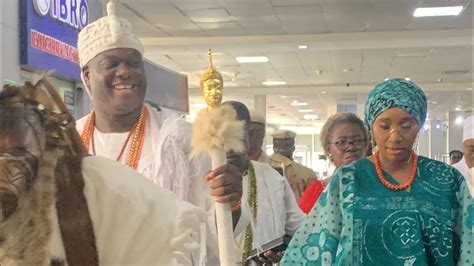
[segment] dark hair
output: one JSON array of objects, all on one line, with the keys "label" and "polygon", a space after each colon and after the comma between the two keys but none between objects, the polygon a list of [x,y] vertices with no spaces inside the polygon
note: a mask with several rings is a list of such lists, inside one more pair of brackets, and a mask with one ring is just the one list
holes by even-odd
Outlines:
[{"label": "dark hair", "polygon": [[453,150],[449,152],[449,156],[452,156],[452,154],[457,152],[458,153],[464,154],[463,153],[463,152],[459,150]]},{"label": "dark hair", "polygon": [[249,125],[251,121],[249,109],[242,103],[237,101],[227,101],[221,104],[226,105],[228,105],[232,106],[235,110],[237,115],[237,119],[240,120],[244,120]]}]

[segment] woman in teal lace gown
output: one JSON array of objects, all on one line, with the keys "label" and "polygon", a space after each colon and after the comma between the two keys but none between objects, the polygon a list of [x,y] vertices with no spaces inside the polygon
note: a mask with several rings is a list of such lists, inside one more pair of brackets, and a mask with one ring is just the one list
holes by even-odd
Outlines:
[{"label": "woman in teal lace gown", "polygon": [[418,131],[425,122],[427,109],[426,97],[421,89],[413,83],[402,79],[391,79],[377,85],[369,94],[365,110],[365,122],[377,146],[376,154],[341,167],[335,174],[313,209],[291,241],[282,261],[282,265],[466,265],[474,265],[474,202],[460,173],[446,164],[416,155],[412,150]]}]

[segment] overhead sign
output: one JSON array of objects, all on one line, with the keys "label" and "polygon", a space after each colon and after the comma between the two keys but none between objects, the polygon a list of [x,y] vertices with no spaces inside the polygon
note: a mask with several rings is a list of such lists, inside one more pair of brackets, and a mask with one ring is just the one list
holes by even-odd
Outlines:
[{"label": "overhead sign", "polygon": [[88,0],[21,0],[21,4],[20,8],[21,12],[20,18],[21,30],[21,56],[20,60],[22,65],[35,70],[46,71],[53,70],[55,74],[68,78],[80,80],[80,72],[77,45],[78,32],[88,24],[89,20],[89,9]]}]

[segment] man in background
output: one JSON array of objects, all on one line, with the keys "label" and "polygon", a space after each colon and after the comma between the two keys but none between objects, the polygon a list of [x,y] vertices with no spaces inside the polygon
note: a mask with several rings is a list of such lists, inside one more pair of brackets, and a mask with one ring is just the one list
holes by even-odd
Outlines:
[{"label": "man in background", "polygon": [[466,118],[463,125],[463,147],[464,155],[462,159],[457,163],[452,166],[460,171],[464,176],[471,195],[474,197],[474,116],[469,116],[471,117]]},{"label": "man in background", "polygon": [[463,152],[462,152],[458,150],[452,150],[449,154],[450,161],[450,165],[456,164],[457,163],[462,160],[463,156]]},{"label": "man in background", "polygon": [[[242,213],[248,213],[248,215],[243,215],[236,226],[235,231],[244,231],[236,236],[237,247],[239,252],[238,257],[244,263],[251,250],[284,236],[292,236],[304,219],[304,215],[298,206],[290,186],[287,180],[268,164],[249,160],[248,155],[248,138],[246,138],[244,147],[247,148],[242,152],[238,152],[232,151],[227,153],[227,159],[229,163],[237,167],[242,174],[243,178],[242,184],[244,192],[242,196]],[[232,106],[236,111],[237,115],[237,119],[245,121],[247,133],[250,126],[250,117],[249,112],[245,105],[239,102],[232,101],[223,103]],[[278,263],[282,256],[281,252],[276,253],[269,251],[261,255],[259,259],[261,263]]]},{"label": "man in background", "polygon": [[273,146],[274,154],[270,156],[270,165],[275,168],[281,168],[284,175],[287,179],[295,195],[297,202],[306,188],[306,187],[313,182],[317,178],[315,173],[313,170],[294,161],[293,156],[295,149],[295,142],[296,132],[287,130],[277,132],[272,135],[273,139]]}]

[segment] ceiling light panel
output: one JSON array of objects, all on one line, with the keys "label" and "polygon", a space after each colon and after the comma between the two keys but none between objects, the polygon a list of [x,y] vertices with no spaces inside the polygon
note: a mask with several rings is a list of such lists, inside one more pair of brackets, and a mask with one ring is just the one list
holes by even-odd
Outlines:
[{"label": "ceiling light panel", "polygon": [[455,16],[460,14],[463,9],[463,6],[449,6],[445,7],[431,7],[417,8],[412,16],[417,17],[422,17],[443,16]]},{"label": "ceiling light panel", "polygon": [[268,86],[279,86],[288,84],[284,81],[266,81],[262,82],[263,85]]},{"label": "ceiling light panel", "polygon": [[236,60],[240,63],[265,63],[269,61],[267,56],[254,56],[252,57],[236,57]]}]

